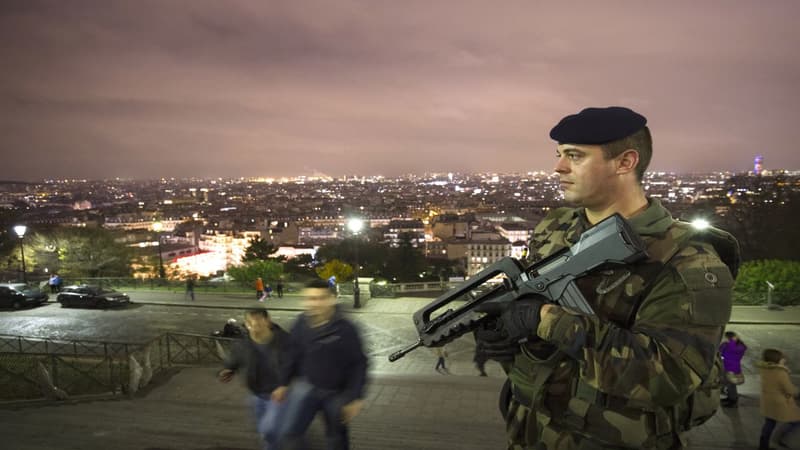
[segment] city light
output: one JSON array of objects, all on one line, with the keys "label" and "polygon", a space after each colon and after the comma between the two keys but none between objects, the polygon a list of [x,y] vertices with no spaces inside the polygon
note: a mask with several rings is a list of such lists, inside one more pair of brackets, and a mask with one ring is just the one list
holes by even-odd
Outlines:
[{"label": "city light", "polygon": [[[355,262],[354,281],[353,308],[361,308],[360,300],[359,273],[358,243],[356,242],[354,246]],[[363,228],[363,220],[359,218],[352,218],[347,221],[347,227],[353,235],[357,235]]]},{"label": "city light", "polygon": [[363,220],[359,218],[352,218],[348,220],[347,225],[348,229],[354,234],[356,234],[360,232],[363,227]]},{"label": "city light", "polygon": [[24,238],[24,234],[25,235],[27,230],[27,226],[23,225],[18,225],[13,227],[13,228],[15,232],[18,236],[20,238]]},{"label": "city light", "polygon": [[13,229],[20,239],[21,266],[21,268],[23,283],[27,283],[26,267],[25,263],[24,248],[24,237],[27,230],[27,226],[23,225],[17,225],[13,227]]}]

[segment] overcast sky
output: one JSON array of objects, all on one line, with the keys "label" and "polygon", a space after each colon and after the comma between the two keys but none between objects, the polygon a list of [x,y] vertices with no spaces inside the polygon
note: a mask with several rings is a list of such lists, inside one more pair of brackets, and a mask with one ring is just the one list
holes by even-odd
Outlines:
[{"label": "overcast sky", "polygon": [[588,106],[626,105],[647,116],[656,143],[652,169],[670,171],[748,170],[755,154],[763,154],[766,168],[800,169],[800,32],[800,1],[778,1],[560,2],[514,1],[184,0],[66,1],[0,0],[0,179],[37,179],[53,177],[174,177],[291,176],[320,172],[328,174],[395,175],[408,173],[553,170],[555,146],[547,133],[560,118]]}]

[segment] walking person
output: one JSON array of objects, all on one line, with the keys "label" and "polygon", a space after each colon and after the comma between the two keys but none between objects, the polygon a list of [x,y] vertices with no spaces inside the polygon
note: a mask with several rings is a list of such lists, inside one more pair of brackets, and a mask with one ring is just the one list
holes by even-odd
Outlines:
[{"label": "walking person", "polygon": [[475,365],[479,372],[479,376],[486,377],[485,365],[489,358],[485,350],[483,341],[476,341],[476,346],[474,355],[473,360]]},{"label": "walking person", "polygon": [[446,346],[442,346],[440,347],[436,347],[435,352],[438,358],[435,368],[436,371],[442,374],[449,374],[449,371],[446,366],[446,359],[448,356]]},{"label": "walking person", "polygon": [[48,285],[50,289],[50,293],[56,293],[56,287],[55,274],[54,274],[52,275],[51,275],[48,281]]},{"label": "walking person", "polygon": [[331,450],[349,450],[349,435],[348,424],[361,411],[367,379],[367,361],[360,336],[354,324],[341,314],[336,301],[325,280],[317,279],[308,284],[304,292],[305,312],[298,317],[290,332],[291,353],[281,372],[282,384],[273,393],[272,399],[286,402],[286,411],[280,433],[278,449],[284,450],[305,448],[304,435],[318,412],[323,411],[326,428],[326,449]]},{"label": "walking person", "polygon": [[256,297],[258,301],[263,301],[264,291],[264,283],[261,277],[257,277],[256,282],[255,280]]},{"label": "walking person", "polygon": [[57,274],[55,275],[56,279],[56,292],[59,293],[62,291],[63,282],[64,282],[63,278],[59,275]]},{"label": "walking person", "polygon": [[265,443],[265,448],[272,449],[276,443],[284,406],[270,400],[272,393],[279,384],[279,377],[280,364],[285,361],[288,350],[288,334],[281,328],[272,322],[266,309],[249,310],[245,315],[245,326],[249,332],[249,337],[235,344],[229,356],[224,362],[224,368],[218,375],[219,380],[224,383],[230,382],[238,371],[245,371],[246,382],[250,395],[250,402],[257,431]]},{"label": "walking person", "polygon": [[195,295],[194,291],[195,285],[195,281],[193,276],[189,276],[186,281],[186,287],[185,298],[189,298],[192,301],[196,300],[195,299]]},{"label": "walking person", "polygon": [[276,287],[276,293],[279,299],[283,297],[283,290],[284,286],[283,285],[283,281],[279,279],[277,282]]},{"label": "walking person", "polygon": [[778,422],[785,422],[789,425],[782,430],[777,437],[777,441],[780,446],[786,447],[785,438],[800,426],[800,408],[797,404],[796,399],[800,391],[791,381],[789,375],[790,371],[786,365],[786,358],[781,351],[774,349],[764,349],[762,359],[757,364],[760,370],[761,378],[761,389],[760,408],[765,420],[760,437],[759,450],[769,450],[771,437]]},{"label": "walking person", "polygon": [[742,372],[741,361],[747,349],[747,347],[735,332],[727,331],[724,335],[726,339],[720,346],[719,350],[722,358],[725,372],[725,376],[722,378],[723,388],[726,398],[720,403],[724,407],[737,407],[738,399],[738,394],[737,385],[744,383],[744,375]]}]

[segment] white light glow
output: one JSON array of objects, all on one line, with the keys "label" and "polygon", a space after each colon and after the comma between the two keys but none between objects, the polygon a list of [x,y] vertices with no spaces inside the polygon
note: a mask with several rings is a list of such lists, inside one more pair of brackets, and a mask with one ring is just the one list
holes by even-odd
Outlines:
[{"label": "white light glow", "polygon": [[347,225],[348,229],[353,233],[357,233],[360,232],[363,227],[363,220],[359,218],[352,218],[348,220]]}]

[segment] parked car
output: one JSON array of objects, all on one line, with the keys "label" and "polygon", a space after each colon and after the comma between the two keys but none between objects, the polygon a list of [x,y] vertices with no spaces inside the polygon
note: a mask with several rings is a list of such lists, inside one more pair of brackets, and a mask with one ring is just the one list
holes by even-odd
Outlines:
[{"label": "parked car", "polygon": [[106,308],[114,306],[121,306],[130,303],[130,299],[128,295],[112,289],[88,285],[73,285],[64,287],[57,297],[57,301],[64,307],[91,307]]},{"label": "parked car", "polygon": [[26,306],[37,306],[48,302],[48,295],[38,288],[22,283],[8,283],[6,284],[0,284],[0,307],[7,308],[19,309]]}]

